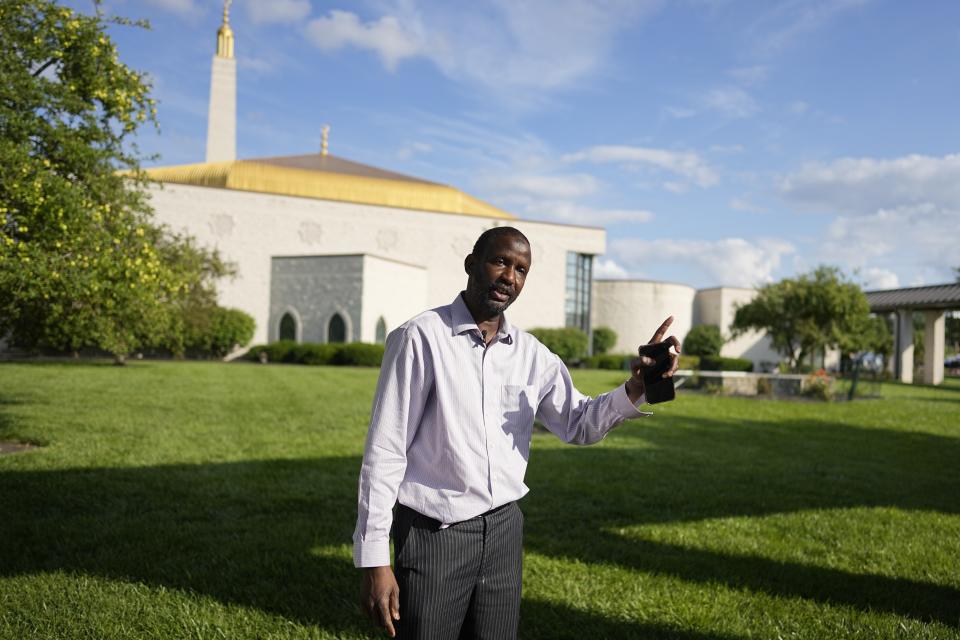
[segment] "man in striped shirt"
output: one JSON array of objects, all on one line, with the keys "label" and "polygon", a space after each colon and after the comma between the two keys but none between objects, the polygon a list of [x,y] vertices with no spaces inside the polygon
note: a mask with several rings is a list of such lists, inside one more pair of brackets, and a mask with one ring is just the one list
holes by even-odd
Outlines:
[{"label": "man in striped shirt", "polygon": [[[376,392],[359,483],[358,521],[354,535],[354,563],[363,570],[362,607],[393,638],[399,630],[400,638],[515,638],[517,631],[521,585],[523,515],[515,503],[529,490],[523,483],[535,418],[565,442],[584,445],[598,442],[622,420],[648,415],[636,408],[645,401],[644,372],[654,364],[650,357],[636,359],[629,381],[613,390],[590,399],[575,388],[566,366],[533,336],[512,326],[503,313],[521,292],[531,266],[530,244],[516,228],[499,227],[483,232],[464,262],[468,285],[450,304],[421,313],[389,334]],[[661,342],[673,318],[667,318],[651,342]],[[678,366],[675,352],[664,376],[671,377]],[[395,556],[391,569],[389,543],[392,528]],[[680,343],[673,335],[665,340],[679,352]]]}]

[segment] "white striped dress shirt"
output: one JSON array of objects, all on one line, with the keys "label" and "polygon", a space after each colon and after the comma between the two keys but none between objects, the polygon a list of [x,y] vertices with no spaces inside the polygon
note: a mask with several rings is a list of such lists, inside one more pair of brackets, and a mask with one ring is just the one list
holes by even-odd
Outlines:
[{"label": "white striped dress shirt", "polygon": [[397,501],[446,525],[466,520],[524,496],[528,490],[524,482],[535,418],[563,441],[575,444],[595,444],[622,420],[648,415],[634,407],[623,386],[591,399],[576,390],[565,364],[534,337],[511,326],[504,316],[495,339],[487,346],[461,295],[451,304],[422,313],[389,333],[372,411],[359,483],[358,521],[354,535],[354,562],[356,567],[389,566],[389,539],[393,507]]}]

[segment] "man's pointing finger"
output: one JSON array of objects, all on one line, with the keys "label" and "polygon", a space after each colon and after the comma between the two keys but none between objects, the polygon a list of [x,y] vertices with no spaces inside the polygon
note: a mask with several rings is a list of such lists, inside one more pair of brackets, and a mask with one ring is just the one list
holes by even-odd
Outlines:
[{"label": "man's pointing finger", "polygon": [[662,341],[664,336],[674,320],[674,316],[669,316],[660,326],[654,334],[649,343],[657,343]]}]

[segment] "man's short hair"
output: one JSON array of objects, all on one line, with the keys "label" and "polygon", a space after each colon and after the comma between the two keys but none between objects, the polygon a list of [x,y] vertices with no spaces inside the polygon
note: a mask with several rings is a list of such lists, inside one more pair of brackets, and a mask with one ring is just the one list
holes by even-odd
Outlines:
[{"label": "man's short hair", "polygon": [[478,258],[482,258],[489,247],[496,239],[506,236],[512,236],[517,237],[530,247],[530,243],[524,234],[516,228],[507,226],[495,227],[488,229],[481,234],[476,241],[471,254]]}]

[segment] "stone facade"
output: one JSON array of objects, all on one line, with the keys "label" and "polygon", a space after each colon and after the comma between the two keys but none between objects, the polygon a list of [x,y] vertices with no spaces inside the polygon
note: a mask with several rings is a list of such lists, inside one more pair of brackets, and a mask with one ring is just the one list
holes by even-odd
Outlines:
[{"label": "stone facade", "polygon": [[[511,322],[522,328],[564,326],[566,252],[600,255],[605,252],[605,230],[597,228],[451,214],[168,183],[151,191],[157,221],[195,236],[200,244],[218,249],[223,257],[237,266],[237,276],[220,284],[220,304],[244,310],[256,319],[255,344],[269,341],[277,329],[272,306],[281,302],[271,292],[273,258],[366,255],[363,289],[375,299],[390,301],[407,315],[401,321],[387,317],[388,329],[427,308],[448,304],[467,283],[462,263],[480,233],[494,226],[510,225],[518,228],[530,238],[533,263],[523,294],[508,312]],[[371,327],[377,322],[361,316],[351,338],[373,341]],[[418,277],[387,263],[408,265],[420,270]],[[420,283],[407,292],[408,276]]]}]

